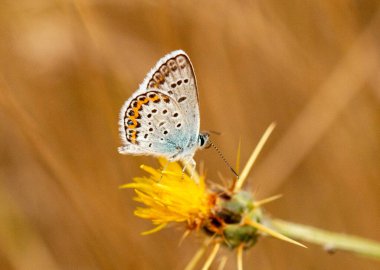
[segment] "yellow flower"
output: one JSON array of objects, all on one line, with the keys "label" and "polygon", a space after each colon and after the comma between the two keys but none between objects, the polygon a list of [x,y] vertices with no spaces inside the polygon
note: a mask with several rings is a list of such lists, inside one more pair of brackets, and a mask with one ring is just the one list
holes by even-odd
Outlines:
[{"label": "yellow flower", "polygon": [[156,227],[152,230],[142,233],[147,234],[155,232],[163,228],[170,223],[175,222],[186,222],[188,230],[199,229],[210,214],[210,210],[213,208],[215,200],[213,194],[208,192],[206,188],[205,181],[203,176],[198,176],[195,172],[191,178],[184,173],[178,163],[169,163],[164,159],[159,159],[161,166],[165,168],[165,171],[154,169],[148,166],[143,165],[140,167],[151,175],[148,177],[138,177],[134,178],[134,183],[124,185],[120,188],[133,188],[138,196],[134,199],[146,206],[140,207],[135,211],[135,215],[142,218],[151,220]]}]

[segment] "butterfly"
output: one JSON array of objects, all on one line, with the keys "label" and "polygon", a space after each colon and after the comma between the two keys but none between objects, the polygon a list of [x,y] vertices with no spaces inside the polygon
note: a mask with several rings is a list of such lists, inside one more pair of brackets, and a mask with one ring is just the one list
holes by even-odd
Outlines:
[{"label": "butterfly", "polygon": [[205,132],[200,132],[199,96],[197,90],[197,83],[191,62],[187,54],[181,50],[176,50],[161,58],[146,76],[141,85],[124,104],[120,112],[119,128],[123,146],[118,148],[120,154],[148,155],[166,158],[170,161],[181,161],[195,168],[194,154],[199,149],[209,147],[209,134]]}]

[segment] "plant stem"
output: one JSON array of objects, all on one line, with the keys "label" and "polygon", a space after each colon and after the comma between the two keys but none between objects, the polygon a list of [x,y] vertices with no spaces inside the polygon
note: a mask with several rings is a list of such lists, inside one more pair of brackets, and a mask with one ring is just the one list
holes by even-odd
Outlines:
[{"label": "plant stem", "polygon": [[274,229],[278,232],[293,239],[301,241],[309,242],[314,244],[321,245],[328,250],[344,250],[368,257],[374,258],[380,260],[380,243],[375,241],[355,236],[340,233],[336,233],[319,229],[309,226],[293,223],[278,219],[269,219],[265,221]]}]

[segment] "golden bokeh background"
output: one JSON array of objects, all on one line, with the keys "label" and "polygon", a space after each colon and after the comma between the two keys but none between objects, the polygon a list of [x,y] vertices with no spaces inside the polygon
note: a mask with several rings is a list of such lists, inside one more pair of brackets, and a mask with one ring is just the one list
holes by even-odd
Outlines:
[{"label": "golden bokeh background", "polygon": [[[251,174],[247,187],[259,198],[281,193],[285,197],[265,207],[273,216],[326,229],[380,240],[380,5],[378,0],[296,1],[134,1],[128,0],[96,1],[7,1],[2,1],[0,12],[0,129],[1,148],[0,193],[0,269],[183,269],[202,242],[202,236],[192,236],[178,246],[183,229],[167,229],[151,236],[140,236],[140,232],[151,228],[151,223],[134,216],[133,190],[119,190],[118,186],[143,173],[139,168],[140,164],[156,165],[152,157],[120,156],[116,150],[120,143],[118,135],[118,113],[123,103],[136,89],[155,62],[170,51],[181,48],[191,57],[198,80],[202,129],[220,131],[222,136],[213,135],[213,139],[231,163],[235,163],[239,139],[242,143],[242,164],[246,161],[261,135],[271,122],[276,121],[277,126]],[[318,246],[310,245],[307,250],[266,237],[244,255],[244,269],[380,269],[380,262],[341,252],[331,255]],[[213,149],[197,153],[196,160],[203,163],[210,181],[218,181],[220,172],[227,178],[233,176]],[[229,259],[225,269],[235,269],[235,253],[224,250]]]}]

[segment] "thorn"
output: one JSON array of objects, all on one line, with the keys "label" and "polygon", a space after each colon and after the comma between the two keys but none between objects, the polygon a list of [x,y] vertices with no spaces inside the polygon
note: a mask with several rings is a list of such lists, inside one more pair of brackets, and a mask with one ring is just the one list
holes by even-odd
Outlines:
[{"label": "thorn", "polygon": [[252,220],[247,219],[246,218],[245,223],[254,227],[260,231],[266,233],[271,236],[280,240],[282,240],[302,247],[307,248],[306,246],[290,238],[286,237],[286,236],[275,231],[257,222]]},{"label": "thorn", "polygon": [[259,207],[263,205],[274,201],[280,199],[283,195],[281,194],[277,194],[279,195],[275,195],[259,201],[254,202],[254,206],[257,207]]}]

